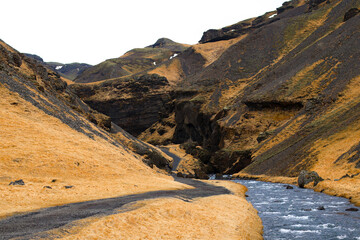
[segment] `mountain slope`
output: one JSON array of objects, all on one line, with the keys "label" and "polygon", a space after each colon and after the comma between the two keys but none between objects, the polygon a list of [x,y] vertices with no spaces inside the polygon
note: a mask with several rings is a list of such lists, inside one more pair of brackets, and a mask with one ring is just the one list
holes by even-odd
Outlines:
[{"label": "mountain slope", "polygon": [[[135,143],[127,133],[117,130],[117,135],[123,139],[117,141],[106,131],[98,127],[95,123],[109,131],[112,127],[109,118],[91,109],[72,93],[56,73],[47,69],[37,62],[19,53],[3,42],[0,42],[0,90],[1,94],[0,125],[0,157],[0,187],[2,194],[0,203],[1,207],[0,216],[46,207],[73,202],[110,197],[154,190],[184,188],[181,184],[174,182],[171,177],[161,174],[144,164],[147,160],[131,150]],[[21,179],[25,182],[25,186],[13,186],[8,183]],[[146,143],[141,148],[146,152]],[[147,153],[154,151],[148,148]],[[136,144],[141,146],[141,141]]]},{"label": "mountain slope", "polygon": [[91,65],[84,63],[72,63],[66,64],[54,62],[44,62],[42,58],[36,55],[32,54],[25,53],[24,55],[25,55],[38,61],[52,70],[60,74],[64,78],[69,80],[73,80],[80,74],[85,70],[90,67],[91,67]]},{"label": "mountain slope", "polygon": [[[247,30],[242,39],[230,46],[214,61],[206,67],[187,76],[177,85],[174,106],[173,129],[166,128],[160,121],[141,135],[142,139],[159,143],[170,140],[177,143],[192,141],[196,143],[186,151],[199,155],[208,166],[207,172],[235,173],[246,167],[242,172],[253,174],[296,177],[301,170],[315,170],[324,178],[329,178],[333,186],[342,185],[334,180],[346,176],[353,176],[360,172],[360,160],[357,153],[360,140],[357,135],[357,127],[359,119],[357,112],[358,102],[357,97],[360,71],[359,33],[360,16],[355,14],[351,19],[344,18],[350,10],[360,8],[359,2],[350,0],[321,1],[305,3],[301,1],[293,1],[294,6],[276,15],[276,21],[270,21],[258,28]],[[356,177],[343,180],[353,189],[359,179]],[[171,135],[164,133],[165,139],[158,135],[156,129],[165,128]],[[212,43],[227,42],[232,40],[212,41]]]},{"label": "mountain slope", "polygon": [[158,64],[168,60],[186,49],[187,45],[176,43],[169,39],[161,38],[154,44],[144,48],[137,48],[129,51],[122,56],[118,58],[110,59],[103,62],[86,70],[81,74],[74,80],[77,83],[84,83],[95,82],[108,79],[117,78],[134,74],[153,68]]}]

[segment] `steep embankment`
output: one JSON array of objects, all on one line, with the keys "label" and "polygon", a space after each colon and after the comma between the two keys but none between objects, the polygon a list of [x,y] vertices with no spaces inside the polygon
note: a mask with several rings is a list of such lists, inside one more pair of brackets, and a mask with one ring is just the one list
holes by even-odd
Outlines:
[{"label": "steep embankment", "polygon": [[[259,175],[296,177],[302,169],[315,170],[325,179],[330,179],[320,184],[319,190],[352,198],[356,202],[360,197],[359,181],[360,163],[358,152],[359,145],[358,128],[360,117],[357,113],[359,104],[358,96],[360,53],[358,48],[360,36],[359,26],[360,16],[355,14],[348,18],[349,13],[360,6],[358,1],[341,0],[328,2],[322,1],[311,1],[307,4],[301,4],[276,15],[277,20],[265,25],[249,33],[244,39],[233,45],[221,55],[218,60],[201,71],[185,79],[181,86],[192,89],[203,88],[207,90],[191,98],[184,99],[176,105],[176,120],[175,139],[191,139],[207,149],[222,149],[214,155],[227,151],[228,157],[210,160],[211,165],[220,172],[234,173],[240,162],[249,164],[242,172]],[[243,154],[229,162],[232,156],[249,151],[250,155]]]},{"label": "steep embankment", "polygon": [[[262,228],[261,221],[253,207],[245,199],[246,188],[237,184],[225,184],[234,194],[223,188],[211,187],[207,184],[185,181],[176,182],[157,167],[167,168],[172,161],[165,157],[158,149],[135,138],[110,121],[110,118],[91,109],[72,93],[60,76],[37,62],[19,53],[0,40],[0,170],[0,233],[0,240],[15,237],[31,238],[35,237],[76,239],[109,238],[133,239],[138,238],[158,239],[189,238],[208,238],[213,235],[221,238],[225,235],[232,240],[241,237],[249,239],[261,239]],[[207,222],[209,216],[217,220]],[[153,199],[148,201],[136,202],[143,199]],[[40,209],[52,206],[59,206],[54,208]],[[133,203],[122,207],[126,203]]]},{"label": "steep embankment", "polygon": [[[0,89],[1,95],[0,122],[1,126],[0,131],[0,160],[1,217],[19,212],[67,203],[109,197],[154,190],[183,188],[184,186],[173,181],[171,177],[158,173],[144,164],[141,156],[133,152],[125,145],[114,140],[109,133],[96,126],[94,123],[108,130],[112,127],[109,118],[91,109],[72,93],[56,73],[48,70],[33,60],[19,53],[4,43],[0,41]],[[9,185],[9,182],[22,179],[25,185]]]},{"label": "steep embankment", "polygon": [[[234,173],[246,167],[242,172],[259,175],[296,177],[302,169],[315,170],[325,179],[330,179],[320,184],[319,190],[360,200],[359,178],[360,166],[358,151],[359,147],[358,126],[360,118],[358,114],[359,70],[360,59],[359,44],[359,2],[351,0],[340,0],[336,1],[291,1],[278,10],[277,15],[262,19],[263,23],[256,28],[245,27],[234,39],[244,37],[224,51],[216,60],[202,70],[188,76],[179,84],[178,96],[174,104],[173,128],[162,134],[173,141],[180,143],[193,140],[195,152],[210,168],[204,169],[226,173]],[[153,126],[154,130],[145,132],[142,138],[148,140],[161,139],[156,130],[165,126],[161,122]],[[220,39],[214,39],[211,43],[231,41]],[[259,24],[253,21],[251,25]]]}]

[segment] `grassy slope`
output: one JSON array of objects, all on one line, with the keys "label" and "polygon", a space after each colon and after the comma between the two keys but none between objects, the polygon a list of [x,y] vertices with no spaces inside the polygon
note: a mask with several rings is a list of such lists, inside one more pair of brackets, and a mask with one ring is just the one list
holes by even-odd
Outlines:
[{"label": "grassy slope", "polygon": [[[152,169],[143,163],[143,158],[130,150],[132,148],[146,148],[146,144],[142,143],[120,129],[114,132],[119,142],[114,141],[110,134],[100,129],[85,118],[85,113],[92,114],[88,107],[70,93],[63,82],[51,72],[28,60],[4,43],[0,42],[1,57],[0,107],[0,218],[26,211],[69,203],[165,189],[181,189],[191,187],[173,181],[172,177],[164,174],[156,168]],[[146,237],[156,239],[160,236],[171,239],[182,236],[194,238],[198,236],[207,238],[211,235],[218,234],[220,239],[224,232],[233,240],[243,236],[247,239],[261,239],[262,224],[255,210],[245,199],[244,194],[246,189],[238,184],[229,187],[240,196],[228,195],[206,198],[187,203],[177,199],[161,199],[136,203],[132,211],[105,217],[92,218],[76,223],[66,237],[74,239],[109,238],[121,237],[130,239]],[[23,179],[25,186],[11,186],[8,182]],[[209,214],[218,220],[204,225]],[[228,202],[225,206],[218,203]],[[169,228],[169,222],[174,223]],[[160,226],[158,220],[163,221]],[[68,189],[64,186],[73,186]],[[184,220],[183,215],[189,218]]]},{"label": "grassy slope", "polygon": [[261,220],[257,215],[256,210],[246,201],[245,196],[246,187],[231,182],[209,181],[211,183],[229,188],[236,195],[222,195],[198,199],[191,202],[186,202],[175,198],[142,201],[128,206],[132,211],[120,213],[102,218],[95,218],[90,221],[81,221],[76,224],[79,226],[68,229],[68,234],[63,234],[63,239],[96,239],[100,238],[109,239],[211,239],[262,239],[262,227]]},{"label": "grassy slope", "polygon": [[[0,117],[1,131],[0,138],[1,146],[0,154],[1,158],[0,165],[1,170],[0,183],[1,193],[0,210],[0,216],[45,207],[68,203],[116,196],[161,189],[174,189],[181,188],[180,184],[173,182],[171,178],[165,175],[159,174],[143,164],[141,158],[123,146],[117,147],[105,140],[98,137],[91,139],[66,125],[59,120],[46,114],[7,89],[1,86],[1,102]],[[9,182],[23,178],[26,186],[9,186]],[[73,185],[73,189],[65,189],[64,185]],[[44,186],[51,186],[53,189],[45,189]],[[57,181],[52,183],[53,178]]]}]

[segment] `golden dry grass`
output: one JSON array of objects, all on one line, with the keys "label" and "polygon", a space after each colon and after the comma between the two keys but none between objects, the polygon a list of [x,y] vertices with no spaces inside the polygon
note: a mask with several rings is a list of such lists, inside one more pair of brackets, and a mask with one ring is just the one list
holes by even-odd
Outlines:
[{"label": "golden dry grass", "polygon": [[[4,216],[9,214],[68,203],[111,197],[154,190],[167,189],[180,189],[187,186],[174,182],[170,177],[158,173],[144,164],[139,156],[124,147],[116,147],[105,140],[97,137],[93,140],[85,135],[74,130],[57,119],[46,114],[21,98],[17,94],[9,92],[6,88],[0,85],[0,127],[0,216]],[[26,186],[9,186],[9,182],[23,178]],[[72,189],[65,189],[64,185],[74,185]],[[51,186],[53,189],[45,189],[44,186]],[[56,178],[56,183],[51,181]]]},{"label": "golden dry grass", "polygon": [[86,221],[77,221],[78,226],[68,230],[70,234],[64,235],[62,239],[172,239],[247,239],[251,240],[262,239],[262,225],[261,220],[257,215],[257,211],[244,198],[246,187],[236,183],[215,181],[207,181],[210,183],[227,187],[234,191],[235,195],[222,195],[196,199],[190,202],[186,202],[179,199],[171,198],[143,201],[128,205],[130,211],[100,218],[93,218]]},{"label": "golden dry grass", "polygon": [[150,74],[158,74],[158,75],[166,77],[170,84],[170,85],[174,85],[180,81],[185,75],[181,67],[181,64],[178,58],[174,58],[170,63],[166,63],[162,64],[158,67],[148,72]]},{"label": "golden dry grass", "polygon": [[197,44],[192,46],[195,51],[195,52],[199,53],[205,58],[206,62],[204,66],[205,67],[206,67],[217,60],[229,47],[247,37],[248,34],[245,34],[233,39],[214,42],[205,43],[201,44]]},{"label": "golden dry grass", "polygon": [[75,82],[71,80],[64,77],[59,77],[69,85],[76,83]]}]

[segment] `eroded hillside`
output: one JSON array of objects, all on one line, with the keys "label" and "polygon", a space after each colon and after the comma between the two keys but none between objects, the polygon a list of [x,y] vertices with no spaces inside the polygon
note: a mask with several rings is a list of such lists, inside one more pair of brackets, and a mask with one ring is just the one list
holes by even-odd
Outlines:
[{"label": "eroded hillside", "polygon": [[[296,177],[303,170],[315,170],[324,178],[330,179],[334,185],[342,185],[341,181],[350,182],[358,181],[360,170],[358,124],[360,118],[358,108],[360,49],[360,30],[359,1],[353,0],[314,0],[308,1],[294,0],[285,3],[275,11],[219,29],[206,31],[198,44],[189,47],[175,57],[137,75],[156,74],[167,78],[168,84],[163,92],[170,101],[159,103],[148,101],[161,107],[156,109],[159,119],[139,135],[141,139],[154,144],[166,144],[173,143],[182,144],[186,151],[200,159],[202,168],[205,172],[261,174],[276,176]],[[133,101],[123,101],[127,98],[123,90],[114,98],[112,94],[117,91],[108,88],[110,81],[103,87],[99,84],[92,89],[100,89],[86,97],[85,101],[94,98],[103,103],[108,102],[107,93],[114,99],[120,98],[122,103],[131,105]],[[142,91],[142,99],[147,99],[157,87],[150,88],[148,92]],[[134,116],[141,113],[128,111],[127,114]],[[79,86],[78,89],[89,87]]]},{"label": "eroded hillside", "polygon": [[[83,201],[162,189],[175,189],[184,188],[182,184],[174,182],[172,178],[165,174],[161,174],[157,167],[151,168],[147,165],[163,164],[164,157],[157,155],[156,149],[135,139],[118,127],[111,124],[110,118],[91,109],[69,90],[66,83],[54,72],[46,68],[37,62],[21,54],[4,43],[0,41],[0,92],[1,96],[0,123],[0,166],[1,170],[0,177],[1,200],[0,217],[10,214],[73,202]],[[25,185],[16,186],[8,184],[21,179]],[[145,157],[139,155],[131,150],[137,151]],[[154,155],[145,160],[146,155]]]}]

